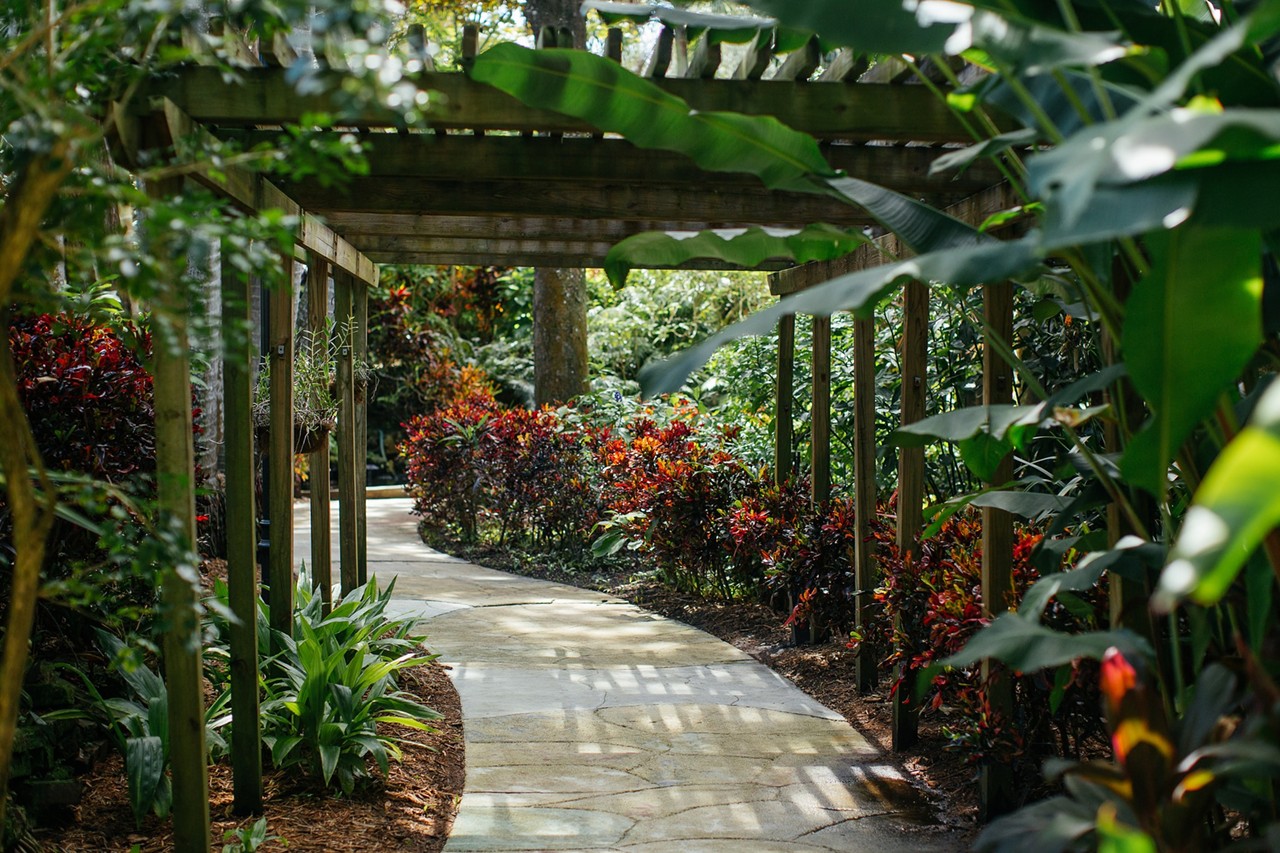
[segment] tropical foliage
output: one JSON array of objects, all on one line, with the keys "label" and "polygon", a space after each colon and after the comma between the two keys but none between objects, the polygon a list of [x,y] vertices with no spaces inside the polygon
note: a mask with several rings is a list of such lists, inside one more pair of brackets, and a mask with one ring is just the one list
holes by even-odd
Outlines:
[{"label": "tropical foliage", "polygon": [[[1275,215],[1264,188],[1273,181],[1280,87],[1270,69],[1280,18],[1274,3],[1146,6],[1134,3],[1010,5],[978,2],[937,5],[870,0],[787,3],[757,0],[749,5],[778,18],[764,23],[817,33],[827,45],[901,55],[915,69],[926,55],[952,79],[937,91],[973,132],[974,146],[939,156],[934,171],[946,172],[985,156],[996,158],[1021,199],[1022,236],[1001,241],[911,199],[832,171],[814,141],[769,119],[701,112],[608,62],[581,54],[495,48],[477,61],[473,74],[531,104],[571,114],[643,146],[680,152],[708,170],[750,172],[771,187],[811,193],[861,207],[917,255],[836,279],[780,302],[643,374],[650,391],[674,390],[725,341],[769,331],[784,313],[869,312],[910,278],[962,288],[1009,279],[1078,311],[1104,360],[1101,372],[1063,377],[1004,341],[989,342],[1017,371],[1019,406],[955,410],[901,433],[901,442],[952,440],[979,479],[990,479],[1001,456],[1012,453],[1024,460],[1040,433],[1056,435],[1073,464],[1067,469],[1029,471],[974,502],[1053,519],[1041,550],[1082,549],[1077,569],[1051,574],[1035,586],[1034,604],[1000,616],[945,662],[955,666],[994,656],[1024,673],[1102,655],[1119,643],[1126,661],[1149,655],[1158,702],[1111,700],[1117,758],[1146,802],[1126,809],[1107,788],[1089,788],[1084,822],[1065,835],[1044,811],[1013,818],[1064,845],[1084,836],[1096,844],[1197,849],[1222,840],[1219,825],[1171,816],[1187,785],[1129,757],[1127,736],[1138,724],[1158,733],[1157,707],[1182,720],[1206,707],[1196,675],[1215,662],[1270,678],[1256,655],[1280,630],[1272,602],[1280,555],[1273,543],[1278,501],[1262,484],[1277,463],[1274,418],[1280,388],[1266,389],[1275,366],[1274,327],[1266,298]],[[1232,681],[1227,700],[1203,712],[1234,731],[1228,750],[1273,749],[1265,680]],[[1148,608],[1115,609],[1114,618],[1140,635],[1053,623],[1047,605],[1066,601],[1100,577],[1129,601],[1151,592]],[[1234,775],[1207,770],[1196,790],[1231,805]],[[985,72],[962,87],[943,54],[961,57]],[[1140,693],[1139,679],[1106,677],[1103,689]],[[1261,833],[1269,817],[1244,807],[1252,831]],[[1251,764],[1252,784],[1265,786],[1269,768]],[[1109,527],[1116,548],[1085,534]],[[1149,570],[1151,548],[1164,571]]]}]

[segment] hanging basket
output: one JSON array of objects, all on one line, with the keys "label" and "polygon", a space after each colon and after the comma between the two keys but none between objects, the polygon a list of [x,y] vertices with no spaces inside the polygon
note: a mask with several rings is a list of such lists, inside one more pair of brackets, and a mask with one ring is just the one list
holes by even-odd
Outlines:
[{"label": "hanging basket", "polygon": [[[293,437],[294,453],[300,455],[311,454],[327,446],[328,437],[335,425],[332,421],[323,421],[315,423],[294,423]],[[270,431],[268,425],[259,425],[256,430],[259,447],[269,447]]]}]

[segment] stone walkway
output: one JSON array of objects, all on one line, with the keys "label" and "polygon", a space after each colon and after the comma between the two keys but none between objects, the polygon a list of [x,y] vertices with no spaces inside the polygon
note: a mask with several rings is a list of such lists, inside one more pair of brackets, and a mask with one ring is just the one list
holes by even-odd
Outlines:
[{"label": "stone walkway", "polygon": [[[368,502],[369,569],[383,584],[396,577],[397,606],[423,617],[429,645],[449,665],[462,702],[466,744],[467,784],[447,851],[633,850],[637,853],[708,853],[752,851],[909,851],[958,849],[956,838],[922,831],[930,819],[917,794],[880,752],[840,718],[763,665],[708,634],[653,614],[608,595],[489,570],[432,551],[418,539],[407,498]],[[309,560],[307,507],[297,505],[296,552],[299,560]]]}]

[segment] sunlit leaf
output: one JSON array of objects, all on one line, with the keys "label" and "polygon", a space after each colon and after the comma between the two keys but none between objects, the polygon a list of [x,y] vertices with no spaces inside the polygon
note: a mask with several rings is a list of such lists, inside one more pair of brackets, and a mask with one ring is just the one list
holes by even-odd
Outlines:
[{"label": "sunlit leaf", "polygon": [[[960,4],[922,6],[920,14],[905,9],[902,0],[843,0],[837,3],[826,0],[807,0],[803,3],[792,0],[748,0],[748,4],[756,9],[775,16],[783,23],[792,27],[818,33],[825,39],[863,51],[884,54],[915,54],[940,53],[960,22],[969,18],[970,9]],[[930,20],[926,9],[955,13],[956,19]]]},{"label": "sunlit leaf", "polygon": [[1133,437],[1121,466],[1128,480],[1159,496],[1165,492],[1167,465],[1196,424],[1211,412],[1219,397],[1249,361],[1261,340],[1261,241],[1256,232],[1188,227],[1152,235],[1147,242],[1154,261],[1151,271],[1136,287],[1128,302],[1124,344],[1130,377],[1155,411],[1150,424]]},{"label": "sunlit leaf", "polygon": [[961,651],[943,660],[943,666],[966,667],[986,658],[998,659],[1016,671],[1031,672],[1068,663],[1079,658],[1102,659],[1107,650],[1114,647],[1133,649],[1145,646],[1145,641],[1126,631],[1086,632],[1072,634],[1057,632],[1026,616],[1011,612],[1000,614],[986,627],[973,636]]},{"label": "sunlit leaf", "polygon": [[802,229],[751,228],[694,232],[647,232],[626,238],[612,248],[605,258],[604,269],[614,287],[622,287],[631,268],[672,268],[696,260],[716,259],[748,269],[757,267],[766,260],[785,260],[801,263],[842,257],[870,240],[860,230],[846,230],[823,224],[815,224]]},{"label": "sunlit leaf", "polygon": [[1280,383],[1273,383],[1257,405],[1251,423],[1224,449],[1198,488],[1159,583],[1154,604],[1167,609],[1186,597],[1206,605],[1218,601],[1236,578],[1245,561],[1272,529],[1280,523],[1280,464]]}]

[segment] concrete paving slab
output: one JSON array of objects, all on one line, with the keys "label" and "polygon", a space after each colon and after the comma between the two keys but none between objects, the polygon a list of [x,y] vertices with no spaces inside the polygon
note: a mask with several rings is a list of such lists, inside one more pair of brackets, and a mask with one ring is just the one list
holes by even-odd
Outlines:
[{"label": "concrete paving slab", "polygon": [[[453,667],[451,674],[462,701],[467,754],[467,787],[446,851],[627,851],[662,853],[872,850],[880,852],[957,849],[954,836],[919,831],[935,823],[923,800],[871,744],[838,716],[744,653],[702,632],[600,593],[506,574],[453,559],[421,545],[407,499],[369,502],[369,572],[384,581],[396,577],[395,613],[423,621],[432,649]],[[300,562],[309,554],[308,528],[295,525],[295,552]]]}]

